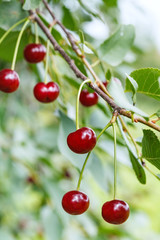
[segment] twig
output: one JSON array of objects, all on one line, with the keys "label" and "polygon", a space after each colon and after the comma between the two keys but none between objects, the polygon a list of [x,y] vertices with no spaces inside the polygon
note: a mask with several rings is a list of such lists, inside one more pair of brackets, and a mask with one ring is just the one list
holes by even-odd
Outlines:
[{"label": "twig", "polygon": [[[84,81],[84,79],[85,81],[88,77],[83,74],[78,68],[75,64],[74,62],[60,46],[52,35],[49,30],[44,24],[41,20],[37,15],[36,13],[31,10],[30,9],[29,13],[32,17],[33,20],[37,22],[39,26],[48,38],[52,44],[56,52],[57,51],[58,51],[68,64],[77,77]],[[131,113],[124,109],[120,107],[116,104],[112,98],[111,98],[95,84],[94,83],[90,83],[89,86],[91,88],[107,102],[113,109],[113,110],[117,110],[117,112],[121,115],[125,116],[131,119]],[[134,122],[140,122],[160,132],[160,126],[159,126],[155,124],[150,121],[146,121],[144,118],[137,116],[134,117]],[[65,33],[70,35],[68,35],[70,38],[73,45],[73,40],[71,36],[66,30],[65,28]],[[74,46],[74,50],[79,48],[74,44],[72,47],[73,48]],[[75,50],[78,51],[80,50]]]}]

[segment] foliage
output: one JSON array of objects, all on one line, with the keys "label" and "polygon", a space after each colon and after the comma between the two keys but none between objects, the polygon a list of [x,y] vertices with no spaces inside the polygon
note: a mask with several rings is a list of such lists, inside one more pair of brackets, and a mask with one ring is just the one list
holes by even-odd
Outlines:
[{"label": "foliage", "polygon": [[[50,55],[48,79],[54,79],[60,86],[60,97],[54,103],[42,104],[35,100],[33,94],[33,88],[38,81],[43,81],[45,77],[45,61],[34,66],[23,61],[23,50],[26,44],[35,41],[35,29],[31,21],[24,33],[21,42],[17,58],[16,71],[20,74],[21,84],[18,91],[10,95],[1,92],[0,122],[1,126],[1,132],[0,141],[1,145],[0,158],[1,193],[0,214],[1,227],[0,232],[0,239],[11,240],[52,240],[71,239],[82,240],[91,239],[95,240],[104,239],[139,239],[139,234],[145,227],[151,239],[159,238],[159,223],[157,220],[159,216],[158,194],[155,190],[155,199],[148,189],[154,189],[158,188],[158,181],[148,174],[141,161],[144,160],[151,172],[159,171],[160,167],[159,137],[158,132],[144,125],[137,124],[129,119],[122,117],[124,124],[118,119],[117,132],[118,186],[118,196],[127,201],[131,207],[131,219],[122,226],[114,227],[107,224],[102,220],[100,212],[101,207],[104,202],[111,199],[113,194],[113,160],[114,156],[113,134],[110,128],[105,131],[91,155],[87,164],[82,181],[81,188],[90,198],[91,206],[86,214],[79,216],[69,216],[62,210],[61,199],[65,192],[76,188],[80,170],[85,159],[85,155],[78,155],[70,151],[66,142],[67,135],[76,129],[75,122],[75,106],[77,93],[80,83],[59,53],[50,45]],[[136,47],[134,43],[135,35],[134,25],[118,25],[118,15],[113,16],[113,12],[118,10],[118,1],[93,1],[91,8],[86,1],[67,1],[55,0],[49,2],[51,9],[76,38],[78,46],[84,53],[88,62],[94,65],[93,69],[102,81],[109,79],[108,90],[117,105],[131,113],[132,120],[137,116],[143,117],[145,121],[159,119],[159,102],[160,98],[159,69],[148,67],[135,70],[136,62],[127,63],[127,54],[133,53],[138,57],[144,57],[143,51],[135,51]],[[28,10],[39,7],[42,21],[47,26],[52,22],[42,2],[26,0],[23,5],[17,1],[1,1],[0,6],[0,38],[6,30],[19,20],[28,16]],[[80,107],[80,125],[92,127],[98,135],[112,117],[112,111],[103,99],[99,99],[99,103],[91,108]],[[12,60],[16,41],[22,25],[13,30],[0,45],[0,68],[9,68]],[[84,63],[71,48],[66,37],[56,24],[51,32],[58,43],[73,60],[76,65],[87,77],[91,77]],[[94,24],[95,19],[106,25],[111,31],[110,35],[103,40],[95,39],[89,34],[84,26],[89,22]],[[46,37],[39,27],[39,37],[41,42],[46,45]],[[154,228],[158,233],[154,233],[150,225],[149,215],[155,224]],[[106,12],[111,21],[106,22]],[[138,108],[141,101],[144,108]],[[123,78],[126,71],[128,75],[126,79]],[[145,101],[140,99],[146,94]],[[145,232],[141,239],[146,239]],[[145,202],[146,198],[151,204]],[[121,81],[114,78],[119,77]],[[157,120],[156,125],[160,126]],[[157,205],[157,209],[152,208]]]}]

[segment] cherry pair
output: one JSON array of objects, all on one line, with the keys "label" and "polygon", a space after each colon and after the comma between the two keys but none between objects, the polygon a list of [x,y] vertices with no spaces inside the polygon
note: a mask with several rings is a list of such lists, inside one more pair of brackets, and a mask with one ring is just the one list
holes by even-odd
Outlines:
[{"label": "cherry pair", "polygon": [[[9,69],[4,69],[0,71],[0,90],[4,92],[9,93],[16,91],[18,89],[20,81],[18,74],[13,70]],[[27,61],[31,63],[35,63],[39,62],[43,60],[46,54],[46,48],[41,44],[32,44],[34,43],[27,45],[25,49],[24,50],[24,56]]]},{"label": "cherry pair", "polygon": [[[109,201],[105,203],[104,204],[102,207],[102,216],[105,221],[112,224],[121,224],[125,222],[128,219],[129,215],[129,207],[127,203],[121,200],[120,200],[114,199],[116,200]],[[89,199],[87,195],[82,192],[75,190],[71,191],[70,191],[65,194],[62,199],[62,206],[64,210],[68,213],[72,215],[79,215],[83,213],[88,209],[89,205]]]}]

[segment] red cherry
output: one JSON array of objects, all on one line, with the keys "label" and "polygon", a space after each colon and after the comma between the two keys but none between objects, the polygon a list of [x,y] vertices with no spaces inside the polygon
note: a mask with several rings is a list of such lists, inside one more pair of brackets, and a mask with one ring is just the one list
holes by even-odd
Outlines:
[{"label": "red cherry", "polygon": [[81,104],[87,107],[93,106],[93,105],[97,104],[98,100],[98,96],[96,92],[91,93],[89,92],[85,89],[81,91],[80,96],[80,100]]},{"label": "red cherry", "polygon": [[114,200],[104,203],[104,205],[102,207],[102,216],[105,221],[112,224],[121,224],[125,222],[128,219],[130,210],[129,211],[129,207],[127,203],[121,200]]},{"label": "red cherry", "polygon": [[74,152],[80,154],[88,153],[90,151],[95,147],[96,143],[96,135],[94,131],[91,128],[83,127],[74,132],[70,133],[67,138],[67,143],[70,149]]},{"label": "red cherry", "polygon": [[58,84],[54,82],[50,82],[46,84],[42,82],[41,82],[37,84],[36,84],[33,91],[34,91],[34,95],[37,100],[44,103],[49,103],[54,101],[59,95],[59,88]]},{"label": "red cherry", "polygon": [[30,63],[38,63],[42,61],[43,61],[44,58],[46,54],[46,50],[45,46],[41,44],[40,44],[33,43],[29,44],[25,47],[24,52],[24,57],[26,60],[27,61]]},{"label": "red cherry", "polygon": [[4,92],[9,93],[16,91],[19,86],[19,82],[20,82],[18,74],[13,70],[9,69],[4,69],[0,71],[0,90]]},{"label": "red cherry", "polygon": [[68,213],[72,215],[79,215],[83,213],[88,209],[89,205],[89,199],[87,195],[79,191],[75,190],[71,191],[70,191],[65,194],[62,199],[62,206],[64,210]]}]

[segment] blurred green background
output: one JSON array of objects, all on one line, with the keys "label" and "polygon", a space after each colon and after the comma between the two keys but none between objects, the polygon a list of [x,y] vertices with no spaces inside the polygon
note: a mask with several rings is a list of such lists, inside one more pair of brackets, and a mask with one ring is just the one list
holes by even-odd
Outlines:
[{"label": "blurred green background", "polygon": [[[71,84],[71,80],[76,79],[64,61],[57,55],[53,56],[54,60],[52,64],[53,75],[61,87],[61,92],[58,100],[50,104],[41,104],[33,97],[33,88],[37,81],[43,81],[44,75],[44,66],[42,62],[36,66],[28,65],[23,59],[23,49],[26,44],[34,40],[31,29],[27,29],[20,46],[16,70],[19,74],[21,81],[19,90],[12,94],[0,93],[0,132],[0,239],[11,240],[84,240],[88,239],[97,240],[160,240],[160,207],[159,203],[160,195],[158,180],[146,171],[147,183],[143,185],[139,183],[132,169],[127,150],[119,132],[117,141],[118,159],[118,189],[117,197],[124,200],[130,205],[131,213],[127,222],[119,226],[110,225],[101,218],[101,207],[104,202],[112,199],[113,191],[113,142],[112,131],[108,130],[104,135],[89,160],[80,189],[90,197],[90,208],[85,214],[78,216],[70,216],[64,212],[61,206],[61,200],[65,192],[76,188],[79,174],[79,169],[82,165],[85,157],[70,152],[66,144],[66,138],[68,133],[75,129],[75,105],[77,90],[76,84]],[[129,73],[135,69],[145,67],[159,67],[160,51],[159,45],[160,35],[158,28],[159,14],[157,10],[160,6],[159,1],[138,1],[116,0],[70,1],[55,0],[50,2],[59,19],[78,37],[79,28],[84,32],[85,39],[96,47],[102,43],[109,35],[115,31],[120,24],[133,24],[136,32],[136,37],[132,48],[125,57],[122,63],[116,67],[112,67],[106,64],[103,68],[111,70],[114,75],[119,78],[125,86],[125,73]],[[107,108],[105,113],[95,106],[89,109],[80,106],[80,118],[81,124],[90,126],[98,133],[110,119],[110,113]],[[18,1],[2,2],[0,4],[0,36],[21,16]],[[16,39],[18,34],[18,29],[10,35],[0,47],[0,69],[10,67]],[[159,109],[159,102],[141,95],[137,95],[137,106],[150,115]],[[147,128],[139,124],[134,125],[130,124],[130,130],[136,139],[142,136],[142,128]],[[102,80],[106,79],[100,68],[96,66],[95,70]],[[94,62],[95,57],[91,54],[86,54],[89,61]],[[51,22],[50,16],[44,11],[43,13],[46,19]],[[156,172],[158,170],[148,164],[148,166]],[[40,30],[42,41],[46,40]],[[10,21],[8,11],[13,14]],[[105,106],[104,101],[100,100],[101,105]],[[65,42],[61,41],[68,52]],[[22,12],[23,16],[27,14]]]}]

